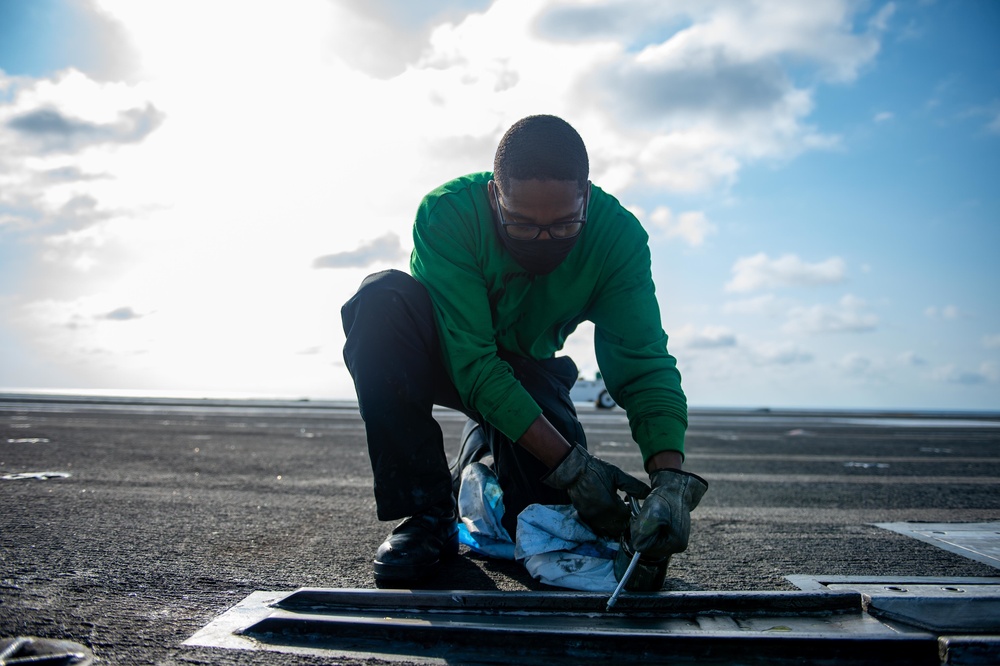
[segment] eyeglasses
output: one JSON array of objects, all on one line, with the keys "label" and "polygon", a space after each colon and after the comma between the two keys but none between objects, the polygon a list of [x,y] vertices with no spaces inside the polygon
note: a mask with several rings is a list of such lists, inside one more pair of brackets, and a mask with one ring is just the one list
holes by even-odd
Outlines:
[{"label": "eyeglasses", "polygon": [[580,219],[543,225],[509,222],[505,220],[497,193],[498,188],[494,182],[494,196],[500,220],[501,226],[508,237],[517,240],[533,240],[538,238],[543,231],[547,232],[552,239],[567,239],[572,238],[580,234],[586,222],[587,209],[589,205],[589,185],[585,196],[583,217]]}]

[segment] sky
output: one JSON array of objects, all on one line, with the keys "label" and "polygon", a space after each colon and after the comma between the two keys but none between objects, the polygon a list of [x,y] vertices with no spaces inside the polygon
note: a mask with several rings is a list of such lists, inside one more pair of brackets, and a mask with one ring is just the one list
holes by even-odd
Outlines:
[{"label": "sky", "polygon": [[[342,359],[340,308],[369,272],[408,266],[413,216],[422,195],[455,176],[490,169],[498,138],[520,117],[547,112],[569,120],[588,144],[592,179],[636,214],[648,231],[663,322],[691,407],[948,410],[1000,410],[1000,43],[1000,3],[992,1],[730,0],[298,0],[286,3],[233,0],[0,0],[0,390],[352,399],[353,386]],[[588,378],[596,372],[592,326],[583,324],[565,347]]]}]

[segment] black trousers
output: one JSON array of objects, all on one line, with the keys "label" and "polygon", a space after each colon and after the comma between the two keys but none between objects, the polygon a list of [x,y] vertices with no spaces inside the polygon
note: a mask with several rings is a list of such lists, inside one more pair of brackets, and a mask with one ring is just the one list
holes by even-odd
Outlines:
[{"label": "black trousers", "polygon": [[[494,459],[494,467],[504,494],[504,526],[514,536],[517,514],[530,503],[569,504],[567,493],[546,486],[540,481],[549,469],[483,419],[482,415],[465,408],[444,368],[432,305],[426,289],[407,273],[391,270],[369,275],[341,311],[346,338],[344,358],[355,385],[361,415],[365,423],[378,517],[382,520],[396,520],[454,500],[452,484],[441,428],[431,413],[435,404],[458,410],[480,423]],[[500,351],[500,356],[511,365],[514,375],[540,406],[545,416],[569,442],[586,446],[585,436],[569,394],[579,370],[568,356],[538,361]]]}]

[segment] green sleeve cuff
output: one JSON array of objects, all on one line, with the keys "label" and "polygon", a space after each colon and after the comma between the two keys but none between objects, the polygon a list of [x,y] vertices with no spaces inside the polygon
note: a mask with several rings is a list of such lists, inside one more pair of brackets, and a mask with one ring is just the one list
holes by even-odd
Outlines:
[{"label": "green sleeve cuff", "polygon": [[516,441],[522,437],[529,427],[542,413],[541,409],[528,392],[517,384],[517,388],[511,391],[491,410],[483,415],[487,421],[497,428],[512,441]]},{"label": "green sleeve cuff", "polygon": [[648,420],[638,427],[635,437],[641,451],[644,465],[654,455],[663,451],[677,451],[684,455],[684,442],[687,425],[684,421],[668,416]]}]

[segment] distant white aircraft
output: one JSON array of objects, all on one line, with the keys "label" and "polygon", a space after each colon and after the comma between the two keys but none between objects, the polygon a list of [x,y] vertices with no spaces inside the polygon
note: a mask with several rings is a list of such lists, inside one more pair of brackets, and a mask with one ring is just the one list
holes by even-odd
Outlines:
[{"label": "distant white aircraft", "polygon": [[601,409],[610,409],[616,407],[616,403],[610,395],[605,387],[605,383],[600,373],[597,373],[595,380],[586,380],[580,377],[571,389],[570,396],[573,402],[590,403]]}]

